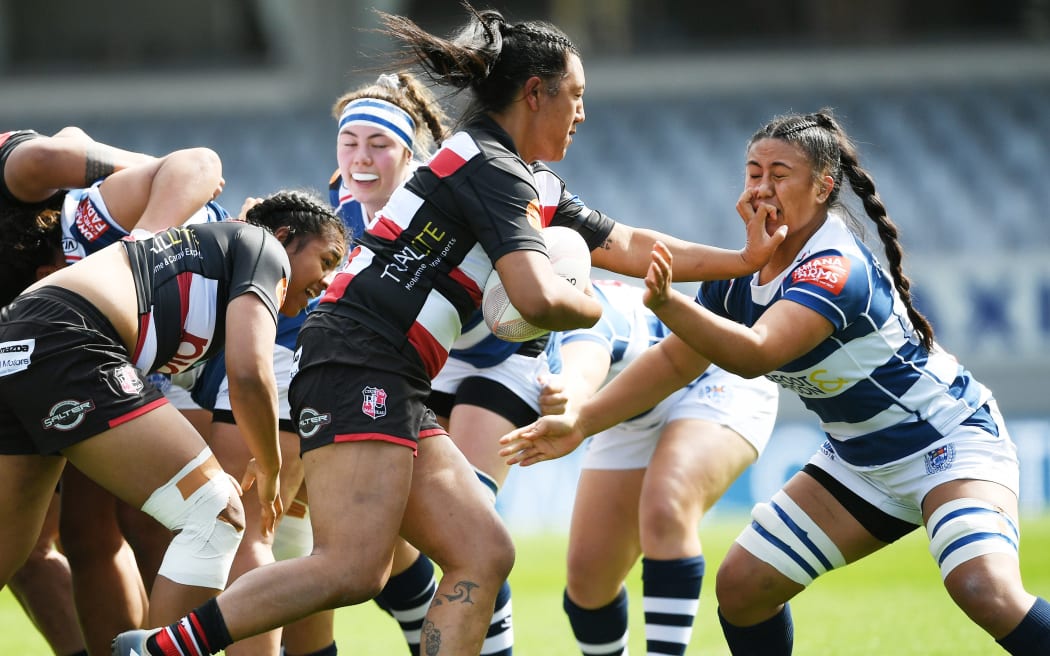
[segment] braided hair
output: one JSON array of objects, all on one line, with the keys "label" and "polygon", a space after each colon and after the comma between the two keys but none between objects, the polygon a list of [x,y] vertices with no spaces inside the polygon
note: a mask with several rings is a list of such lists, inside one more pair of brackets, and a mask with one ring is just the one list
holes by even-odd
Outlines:
[{"label": "braided hair", "polygon": [[465,122],[482,113],[498,113],[510,105],[520,94],[521,89],[530,77],[537,76],[546,81],[546,92],[551,96],[557,95],[561,81],[567,71],[569,53],[580,56],[579,50],[562,30],[547,22],[534,20],[510,24],[497,10],[477,10],[465,1],[463,6],[470,15],[470,20],[451,39],[444,39],[430,34],[405,17],[377,12],[384,27],[381,31],[404,44],[408,52],[401,64],[420,64],[433,82],[452,87],[458,91],[470,89],[473,97],[460,120]]},{"label": "braided hair", "polygon": [[843,207],[839,195],[843,178],[848,181],[853,192],[861,201],[866,214],[875,224],[888,261],[892,280],[924,348],[932,349],[935,331],[927,318],[914,306],[909,278],[902,272],[903,250],[899,240],[899,229],[889,217],[870,173],[860,166],[858,150],[827,107],[813,114],[796,114],[778,117],[755,133],[748,142],[749,147],[758,140],[768,138],[779,139],[796,145],[805,153],[811,163],[815,180],[828,174],[835,182],[827,200],[829,206]]},{"label": "braided hair", "polygon": [[338,235],[349,245],[350,241],[346,227],[341,218],[326,204],[310,193],[303,191],[286,190],[274,193],[249,209],[245,215],[246,222],[262,227],[274,234],[281,227],[288,227],[288,234],[283,243],[287,249],[296,243],[296,252],[305,246],[310,237]]}]

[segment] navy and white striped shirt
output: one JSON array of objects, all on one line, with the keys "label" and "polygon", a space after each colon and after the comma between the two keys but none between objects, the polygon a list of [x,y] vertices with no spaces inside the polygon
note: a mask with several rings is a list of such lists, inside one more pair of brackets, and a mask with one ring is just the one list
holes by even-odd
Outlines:
[{"label": "navy and white striped shirt", "polygon": [[773,303],[782,299],[798,303],[824,316],[834,327],[834,332],[813,350],[765,376],[799,395],[804,404],[818,415],[836,453],[846,461],[857,466],[874,466],[899,460],[935,442],[975,415],[992,396],[954,357],[936,345],[930,352],[921,345],[892,281],[871,252],[837,216],[831,215],[800,253],[793,266],[766,284],[758,285],[756,276],[702,284],[695,300],[716,314],[752,326]]}]

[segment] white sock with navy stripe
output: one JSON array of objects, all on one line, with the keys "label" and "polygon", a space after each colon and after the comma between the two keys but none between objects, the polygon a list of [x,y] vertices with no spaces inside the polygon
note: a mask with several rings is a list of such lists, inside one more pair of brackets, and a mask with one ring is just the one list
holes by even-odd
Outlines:
[{"label": "white sock with navy stripe", "polygon": [[505,581],[499,591],[495,603],[495,609],[486,638],[480,652],[480,656],[510,656],[513,652],[513,634],[511,590],[509,583]]},{"label": "white sock with navy stripe", "polygon": [[420,554],[416,561],[404,571],[390,578],[386,586],[375,599],[375,603],[397,620],[408,645],[410,653],[414,656],[418,656],[420,649],[420,634],[423,621],[437,588],[433,564],[425,555]]}]

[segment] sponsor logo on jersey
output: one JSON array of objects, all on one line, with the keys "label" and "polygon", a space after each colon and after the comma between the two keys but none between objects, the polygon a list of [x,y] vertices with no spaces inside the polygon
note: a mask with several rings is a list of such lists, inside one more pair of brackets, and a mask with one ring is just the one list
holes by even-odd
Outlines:
[{"label": "sponsor logo on jersey", "polygon": [[953,444],[949,444],[927,452],[924,457],[925,467],[927,474],[932,474],[949,470],[952,466],[955,458],[955,448]]},{"label": "sponsor logo on jersey", "polygon": [[123,364],[110,373],[117,389],[130,396],[138,395],[144,388],[144,384],[139,375],[137,370],[130,364]]},{"label": "sponsor logo on jersey", "polygon": [[289,379],[293,378],[298,374],[303,349],[300,345],[294,352],[290,367]]},{"label": "sponsor logo on jersey", "polygon": [[826,457],[831,460],[835,460],[837,456],[831,445],[830,441],[824,441],[820,447],[820,452]]},{"label": "sponsor logo on jersey", "polygon": [[792,284],[807,283],[812,284],[827,290],[836,295],[841,292],[847,280],[850,270],[850,263],[847,258],[840,256],[826,256],[812,259],[802,264],[792,272]]},{"label": "sponsor logo on jersey", "polygon": [[85,197],[79,203],[76,209],[74,217],[77,230],[88,242],[93,242],[97,240],[111,228],[110,224],[101,216],[97,212],[89,198]]},{"label": "sponsor logo on jersey", "polygon": [[377,419],[383,417],[387,414],[386,402],[387,398],[387,394],[384,389],[370,386],[362,389],[363,400],[362,407],[362,412],[373,419]]},{"label": "sponsor logo on jersey", "polygon": [[794,376],[776,373],[769,373],[766,377],[784,388],[805,397],[811,397],[821,395],[820,388],[807,380],[805,376]]},{"label": "sponsor logo on jersey", "polygon": [[537,230],[541,230],[544,226],[543,219],[543,215],[539,199],[532,199],[526,208],[526,217],[530,225]]},{"label": "sponsor logo on jersey", "polygon": [[194,335],[185,330],[182,334],[182,340],[174,356],[164,365],[156,369],[159,373],[172,374],[181,372],[196,362],[204,355],[209,343],[209,339]]},{"label": "sponsor logo on jersey", "polygon": [[713,385],[708,384],[700,386],[700,395],[708,401],[718,405],[723,405],[727,402],[729,391],[725,384],[721,384]]},{"label": "sponsor logo on jersey", "polygon": [[166,267],[170,267],[185,257],[194,258],[201,258],[201,253],[199,243],[193,230],[185,227],[176,227],[154,234],[151,239],[145,240],[151,242],[150,249],[153,253],[162,256],[154,260],[153,273],[155,274]]},{"label": "sponsor logo on jersey", "polygon": [[782,373],[770,373],[766,377],[784,388],[806,397],[819,397],[833,395],[844,391],[851,381],[845,378],[833,376],[825,369],[816,369],[799,375],[790,375]]},{"label": "sponsor logo on jersey", "polygon": [[280,281],[278,281],[275,291],[275,297],[277,301],[278,310],[283,305],[287,294],[288,285],[288,281],[287,277],[282,277]]},{"label": "sponsor logo on jersey", "polygon": [[312,408],[307,407],[302,410],[299,417],[298,424],[299,433],[302,438],[309,438],[315,435],[322,427],[331,423],[332,417],[330,413],[322,413]]},{"label": "sponsor logo on jersey", "polygon": [[27,369],[31,362],[31,356],[35,348],[35,339],[27,339],[0,343],[0,376],[6,376]]},{"label": "sponsor logo on jersey", "polygon": [[91,400],[81,401],[70,399],[59,402],[52,406],[47,417],[41,420],[44,430],[54,429],[61,431],[70,431],[82,423],[87,413],[94,410],[95,406]]}]

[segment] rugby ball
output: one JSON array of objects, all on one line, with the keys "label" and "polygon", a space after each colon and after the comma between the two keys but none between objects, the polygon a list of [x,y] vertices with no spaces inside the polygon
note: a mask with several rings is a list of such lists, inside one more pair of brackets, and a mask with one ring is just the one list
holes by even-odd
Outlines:
[{"label": "rugby ball", "polygon": [[[497,272],[494,267],[484,286],[482,301],[482,313],[488,328],[500,339],[513,342],[523,342],[538,338],[550,331],[529,324],[511,303]],[[551,226],[541,230],[554,272],[582,291],[588,288],[591,267],[590,252],[583,237],[577,231],[561,226]]]}]

